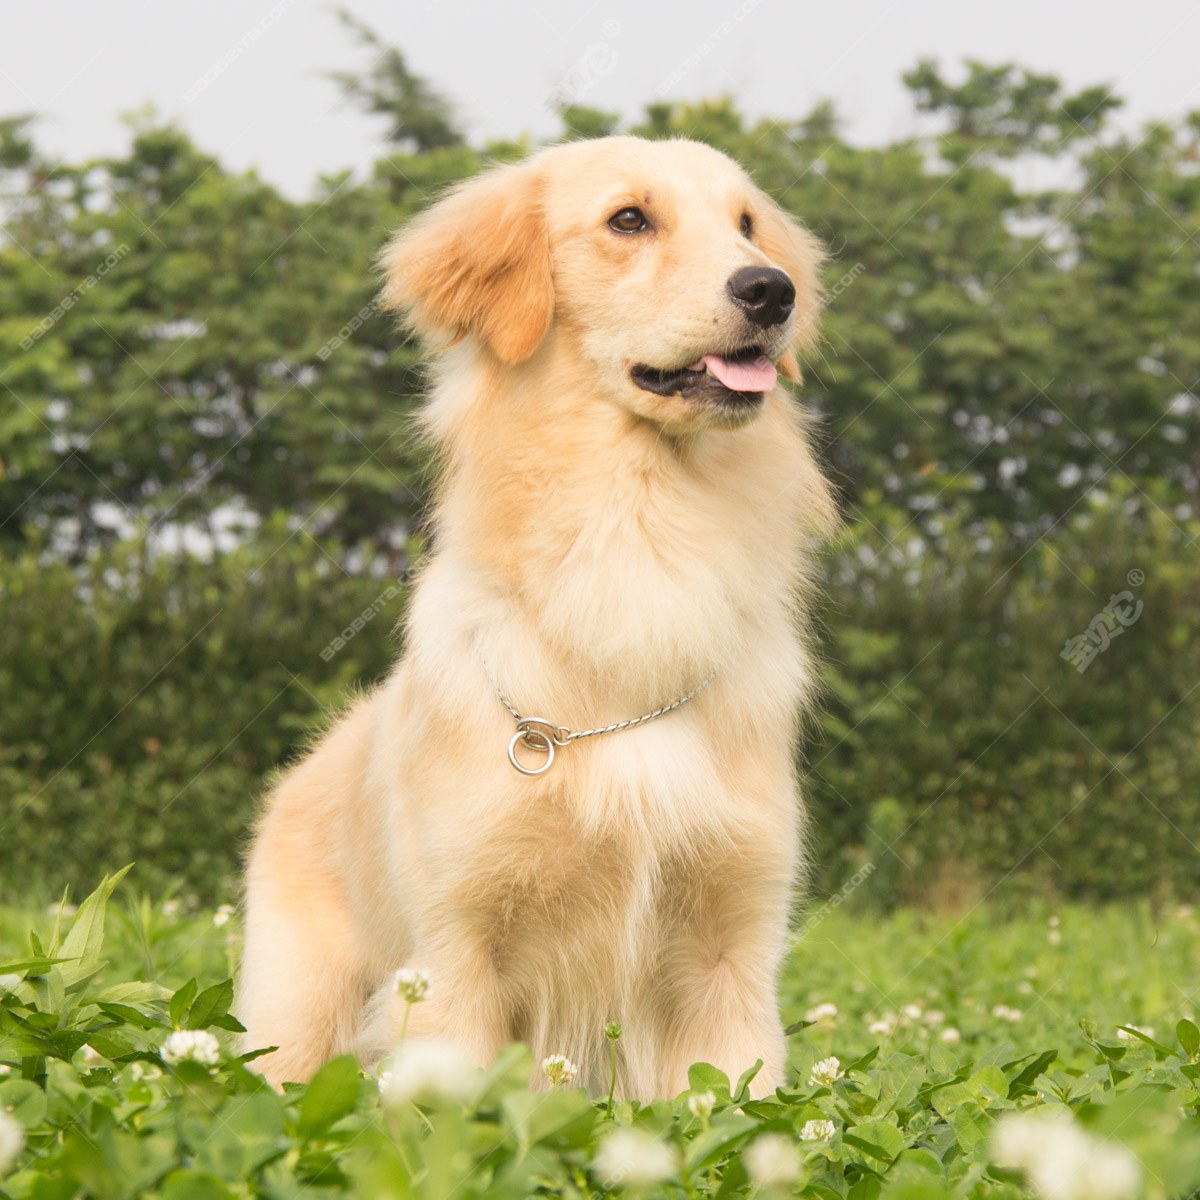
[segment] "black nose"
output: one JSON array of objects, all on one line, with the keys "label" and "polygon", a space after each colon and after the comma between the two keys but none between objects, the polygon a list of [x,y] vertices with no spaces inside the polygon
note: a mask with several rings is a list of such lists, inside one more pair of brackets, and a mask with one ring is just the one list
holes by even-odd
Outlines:
[{"label": "black nose", "polygon": [[794,309],[795,289],[790,277],[779,269],[757,266],[740,268],[729,279],[727,285],[728,292],[753,323],[765,328],[780,324],[789,318]]}]

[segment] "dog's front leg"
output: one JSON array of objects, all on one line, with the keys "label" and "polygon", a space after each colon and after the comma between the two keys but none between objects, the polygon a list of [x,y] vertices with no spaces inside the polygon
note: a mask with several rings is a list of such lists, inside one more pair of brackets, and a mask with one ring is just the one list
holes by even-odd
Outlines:
[{"label": "dog's front leg", "polygon": [[691,882],[691,894],[669,934],[657,974],[656,1022],[660,1032],[659,1093],[671,1097],[688,1087],[688,1069],[694,1062],[705,1061],[727,1073],[732,1084],[760,1058],[764,1064],[749,1088],[753,1098],[769,1095],[785,1082],[786,1050],[776,995],[776,978],[787,944],[787,914],[791,893],[792,861],[785,851],[773,857],[765,850],[759,856],[757,875],[745,870],[719,870]]},{"label": "dog's front leg", "polygon": [[734,1086],[739,1076],[761,1058],[763,1066],[749,1087],[752,1098],[767,1096],[784,1083],[786,1064],[786,1046],[774,993],[773,978],[768,985],[758,977],[761,967],[738,962],[734,951],[713,964],[697,968],[690,981],[687,995],[681,995],[664,1036],[660,1070],[661,1094],[673,1097],[688,1087],[688,1070],[694,1062],[706,1062],[724,1071]]}]

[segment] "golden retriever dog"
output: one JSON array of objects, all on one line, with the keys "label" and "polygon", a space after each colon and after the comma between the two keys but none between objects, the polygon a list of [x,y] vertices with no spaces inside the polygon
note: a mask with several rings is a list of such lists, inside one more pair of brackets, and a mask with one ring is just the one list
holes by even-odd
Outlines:
[{"label": "golden retriever dog", "polygon": [[433,353],[433,381],[421,422],[440,459],[433,547],[410,597],[403,658],[383,684],[352,706],[267,798],[247,865],[245,954],[238,1010],[249,1047],[279,1047],[257,1063],[271,1083],[306,1079],[330,1056],[352,1051],[369,1067],[396,1047],[406,1006],[391,984],[399,967],[428,969],[433,986],[411,1010],[405,1038],[449,1041],[483,1065],[511,1040],[572,1058],[590,1090],[607,1090],[606,1022],[621,1022],[619,1093],[645,1099],[686,1089],[689,1064],[704,1060],[734,1076],[762,1059],[752,1094],[768,1094],[785,1080],[785,1045],[775,993],[803,841],[795,762],[798,725],[816,683],[804,616],[809,547],[835,527],[835,507],[779,373],[798,380],[796,353],[815,339],[818,245],[722,153],[698,143],[617,137],[556,146],[468,181],[403,228],[383,253],[385,305],[402,312]]}]

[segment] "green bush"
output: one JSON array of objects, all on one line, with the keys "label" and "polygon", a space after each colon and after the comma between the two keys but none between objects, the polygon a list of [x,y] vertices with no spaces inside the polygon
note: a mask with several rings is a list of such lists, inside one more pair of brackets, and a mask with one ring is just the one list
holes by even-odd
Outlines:
[{"label": "green bush", "polygon": [[[874,867],[854,901],[879,905],[930,900],[966,904],[993,888],[1017,901],[1033,893],[1102,899],[1143,894],[1164,898],[1194,894],[1200,833],[1200,749],[1195,682],[1200,676],[1200,565],[1187,548],[1200,526],[1154,510],[1131,521],[1119,494],[1091,505],[1027,552],[1012,551],[1002,538],[946,523],[935,546],[914,541],[892,509],[867,509],[829,558],[823,622],[828,690],[823,718],[804,754],[815,844],[815,891],[835,891],[868,860]],[[92,885],[102,864],[137,860],[142,884],[218,899],[230,896],[253,807],[273,769],[292,758],[353,689],[378,679],[400,648],[390,631],[403,606],[403,590],[389,579],[347,575],[309,539],[278,531],[207,564],[189,557],[142,563],[127,545],[96,553],[80,571],[32,556],[0,563],[0,688],[0,882],[6,895]],[[1123,589],[1142,605],[1140,616],[1080,673],[1059,655]],[[361,628],[338,649],[335,640],[358,617]]]},{"label": "green bush", "polygon": [[0,882],[9,896],[40,886],[88,888],[114,860],[139,862],[139,879],[148,887],[193,890],[207,899],[229,894],[254,804],[272,770],[293,755],[354,687],[381,676],[397,648],[391,631],[402,608],[405,588],[395,580],[346,574],[309,538],[276,531],[209,563],[185,556],[142,562],[126,544],[92,556],[80,571],[30,555],[0,562],[0,691]]},{"label": "green bush", "polygon": [[[936,546],[915,542],[897,513],[868,510],[831,561],[826,617],[829,695],[823,727],[806,755],[819,860],[837,881],[860,865],[878,799],[893,796],[904,818],[889,812],[885,841],[869,850],[881,870],[864,886],[907,901],[942,896],[968,901],[989,890],[1021,899],[1033,891],[1079,897],[1195,895],[1200,839],[1200,707],[1195,687],[1200,675],[1200,566],[1191,544],[1200,534],[1200,522],[1155,508],[1133,519],[1121,490],[1097,498],[1027,551],[1013,550],[998,530],[972,531],[946,523]],[[1115,594],[1132,593],[1122,611],[1139,615],[1080,671],[1060,656],[1068,639],[1085,632]]]}]

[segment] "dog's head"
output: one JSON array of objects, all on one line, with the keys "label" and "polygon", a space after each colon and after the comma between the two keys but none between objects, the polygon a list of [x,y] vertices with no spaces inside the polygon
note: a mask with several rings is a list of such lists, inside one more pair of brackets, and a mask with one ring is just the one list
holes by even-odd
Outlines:
[{"label": "dog's head", "polygon": [[569,344],[575,359],[585,364],[597,393],[666,428],[682,430],[738,426],[756,415],[779,373],[798,380],[795,351],[815,341],[820,253],[816,241],[724,155],[700,143],[616,137],[553,147],[518,165],[502,167],[471,180],[404,227],[383,253],[384,304],[407,313],[412,326],[436,345],[473,337],[503,364],[518,364],[537,355],[550,341]]}]

